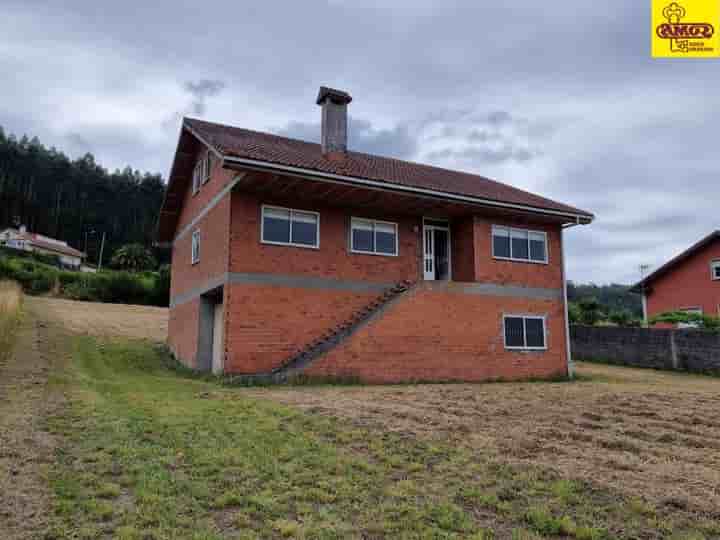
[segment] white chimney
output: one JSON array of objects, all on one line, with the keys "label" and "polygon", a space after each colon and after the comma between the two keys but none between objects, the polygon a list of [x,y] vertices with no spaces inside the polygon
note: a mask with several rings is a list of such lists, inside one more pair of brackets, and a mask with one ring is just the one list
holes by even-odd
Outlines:
[{"label": "white chimney", "polygon": [[347,105],[352,101],[352,97],[347,93],[343,91],[321,86],[318,95],[316,103],[322,107],[321,128],[321,144],[323,154],[344,154],[347,150]]}]

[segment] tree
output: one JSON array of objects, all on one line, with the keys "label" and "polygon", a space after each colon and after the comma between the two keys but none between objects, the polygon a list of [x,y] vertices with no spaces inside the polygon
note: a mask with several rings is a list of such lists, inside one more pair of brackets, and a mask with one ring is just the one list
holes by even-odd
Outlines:
[{"label": "tree", "polygon": [[601,310],[601,306],[597,299],[593,298],[587,298],[580,300],[577,305],[580,311],[580,320],[582,324],[593,326],[603,319],[603,314]]},{"label": "tree", "polygon": [[116,269],[134,272],[149,270],[153,270],[157,266],[157,262],[150,252],[141,244],[128,244],[117,250],[111,260],[111,266]]}]

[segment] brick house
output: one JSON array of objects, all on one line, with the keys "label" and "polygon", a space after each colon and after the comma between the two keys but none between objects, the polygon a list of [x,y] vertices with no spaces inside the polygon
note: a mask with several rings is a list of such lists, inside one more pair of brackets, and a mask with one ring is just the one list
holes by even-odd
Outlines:
[{"label": "brick house", "polygon": [[322,87],[316,100],[322,111],[321,145],[192,119],[184,119],[159,221],[158,241],[173,248],[169,346],[179,360],[193,368],[279,380],[300,372],[310,376],[355,377],[368,382],[507,379],[564,375],[570,371],[563,252],[563,227],[592,222],[592,214],[479,176],[347,150],[347,107],[352,99],[347,93]]},{"label": "brick house", "polygon": [[645,321],[654,316],[668,311],[684,311],[720,317],[720,230],[713,232],[654,271],[632,287],[632,291],[643,295],[643,312]]}]

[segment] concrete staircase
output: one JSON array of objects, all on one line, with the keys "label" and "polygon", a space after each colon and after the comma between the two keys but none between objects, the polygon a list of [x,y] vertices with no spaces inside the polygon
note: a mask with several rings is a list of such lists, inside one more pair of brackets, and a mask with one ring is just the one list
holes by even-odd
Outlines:
[{"label": "concrete staircase", "polygon": [[390,306],[411,290],[416,285],[409,281],[402,281],[385,291],[378,297],[358,311],[345,321],[333,327],[325,333],[292,355],[280,366],[269,373],[260,374],[231,376],[228,382],[241,384],[245,383],[249,384],[278,383],[284,382],[298,375],[314,361],[343,342],[366,324],[378,317]]}]

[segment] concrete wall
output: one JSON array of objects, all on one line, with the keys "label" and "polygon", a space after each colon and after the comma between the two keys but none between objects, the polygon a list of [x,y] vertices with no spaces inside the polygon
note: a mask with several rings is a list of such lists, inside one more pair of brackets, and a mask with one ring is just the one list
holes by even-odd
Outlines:
[{"label": "concrete wall", "polygon": [[675,369],[696,372],[709,372],[720,373],[720,334],[696,330],[575,326],[571,328],[572,355],[575,360],[599,361],[629,366],[671,370]]}]

